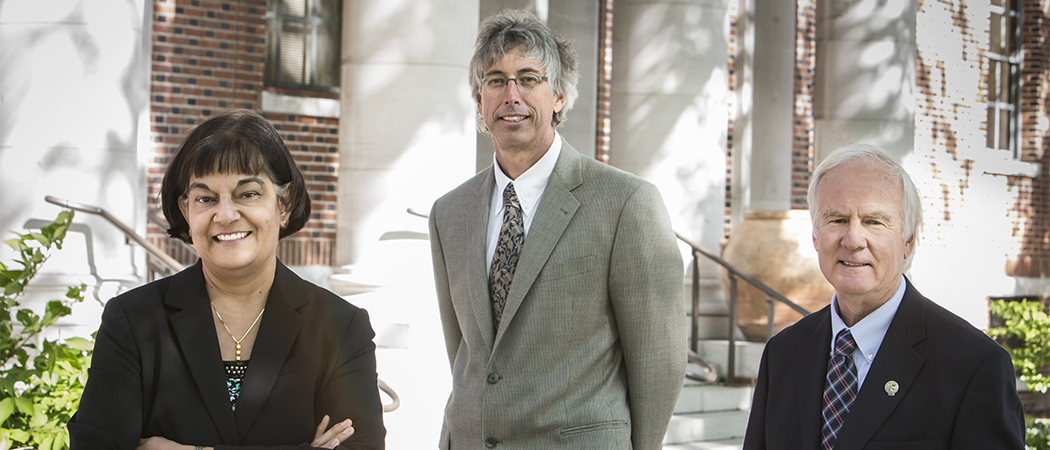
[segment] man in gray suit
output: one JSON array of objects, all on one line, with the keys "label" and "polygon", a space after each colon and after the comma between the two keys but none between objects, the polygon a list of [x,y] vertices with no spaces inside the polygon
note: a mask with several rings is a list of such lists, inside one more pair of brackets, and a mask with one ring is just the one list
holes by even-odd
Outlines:
[{"label": "man in gray suit", "polygon": [[681,388],[685,369],[683,264],[663,201],[653,184],[579,154],[555,130],[576,98],[577,61],[571,46],[528,13],[507,11],[483,21],[470,69],[470,80],[479,115],[479,128],[490,133],[495,147],[494,164],[435,202],[429,219],[437,293],[453,380],[439,445],[443,449],[475,449],[480,448],[541,449],[652,450],[660,447]]}]

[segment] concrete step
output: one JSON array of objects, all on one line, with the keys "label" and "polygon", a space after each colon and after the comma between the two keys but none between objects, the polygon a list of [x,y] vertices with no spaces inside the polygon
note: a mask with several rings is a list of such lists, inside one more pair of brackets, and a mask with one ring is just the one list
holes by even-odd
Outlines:
[{"label": "concrete step", "polygon": [[675,408],[674,414],[682,414],[746,410],[750,409],[753,392],[753,388],[749,386],[740,386],[702,385],[688,380],[683,389]]},{"label": "concrete step", "polygon": [[745,432],[749,411],[744,410],[728,411],[673,415],[671,420],[663,444],[689,444],[701,442],[715,442],[725,440],[742,438]]},{"label": "concrete step", "polygon": [[743,441],[741,438],[733,438],[733,439],[713,441],[703,442],[697,442],[681,444],[666,445],[661,448],[664,450],[741,450]]},{"label": "concrete step", "polygon": [[[725,340],[728,335],[729,326],[727,316],[723,315],[703,315],[698,317],[698,339],[703,340],[715,340],[720,339]],[[687,315],[684,319],[687,336],[691,336],[691,317]],[[743,339],[742,334],[737,330],[738,338]]]},{"label": "concrete step", "polygon": [[[759,370],[764,343],[760,343],[741,341],[736,341],[735,345],[736,349],[736,378],[756,378]],[[701,340],[698,347],[698,355],[715,367],[720,377],[725,377],[728,360],[728,340]]]}]

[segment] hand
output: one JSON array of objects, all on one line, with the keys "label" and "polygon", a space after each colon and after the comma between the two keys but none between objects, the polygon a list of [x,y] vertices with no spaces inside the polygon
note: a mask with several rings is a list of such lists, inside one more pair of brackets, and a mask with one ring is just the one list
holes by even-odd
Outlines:
[{"label": "hand", "polygon": [[348,438],[353,435],[355,430],[352,426],[352,422],[349,418],[332,426],[331,428],[325,431],[330,419],[328,415],[325,415],[316,429],[314,439],[311,444],[312,447],[333,449]]},{"label": "hand", "polygon": [[183,450],[182,445],[160,436],[152,436],[154,437],[140,439],[138,442],[138,446],[136,450]]}]

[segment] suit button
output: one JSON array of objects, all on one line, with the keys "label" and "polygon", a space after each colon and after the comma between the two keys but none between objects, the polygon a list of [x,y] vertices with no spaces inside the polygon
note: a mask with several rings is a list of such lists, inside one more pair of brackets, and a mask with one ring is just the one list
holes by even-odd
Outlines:
[{"label": "suit button", "polygon": [[487,382],[490,384],[494,384],[498,383],[501,379],[501,376],[495,373],[492,373],[487,376]]},{"label": "suit button", "polygon": [[498,438],[490,437],[486,439],[485,444],[487,448],[494,448],[501,442]]}]

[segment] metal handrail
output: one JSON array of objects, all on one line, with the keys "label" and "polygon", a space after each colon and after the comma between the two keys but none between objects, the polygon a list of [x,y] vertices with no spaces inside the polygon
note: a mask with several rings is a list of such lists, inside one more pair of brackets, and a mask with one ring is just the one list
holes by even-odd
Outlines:
[{"label": "metal handrail", "polygon": [[132,229],[123,223],[103,208],[74,202],[48,195],[44,198],[47,202],[76,211],[100,216],[116,227],[129,239],[143,247],[149,255],[155,258],[160,264],[160,270],[163,276],[169,276],[182,270],[186,267],[155,245],[139,235]]},{"label": "metal handrail", "polygon": [[686,238],[680,234],[676,233],[677,238],[691,247],[693,255],[691,333],[690,340],[692,352],[698,351],[699,319],[699,284],[700,272],[699,265],[701,256],[706,257],[726,269],[730,283],[728,327],[728,358],[726,372],[726,385],[735,383],[736,357],[736,337],[735,333],[737,301],[737,278],[742,279],[766,294],[766,302],[768,306],[767,331],[767,339],[772,336],[774,329],[774,320],[775,302],[783,303],[804,316],[810,314],[807,310],[787,298],[764,283],[737,268],[719,256]]}]

